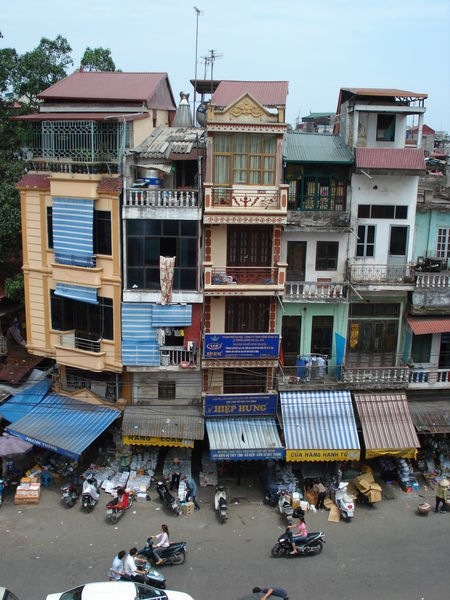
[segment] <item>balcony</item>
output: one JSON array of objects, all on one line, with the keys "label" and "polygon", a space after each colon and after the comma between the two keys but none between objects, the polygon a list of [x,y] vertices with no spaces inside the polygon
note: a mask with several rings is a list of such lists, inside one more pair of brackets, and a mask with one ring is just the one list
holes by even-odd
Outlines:
[{"label": "balcony", "polygon": [[285,288],[284,301],[297,302],[347,302],[347,284],[343,283],[321,282],[287,281]]},{"label": "balcony", "polygon": [[443,273],[417,273],[416,278],[416,283],[415,285],[416,289],[437,290],[450,290],[450,274],[448,271]]},{"label": "balcony", "polygon": [[89,371],[95,371],[99,372],[105,370],[105,362],[106,352],[102,351],[101,344],[101,338],[95,339],[88,339],[77,336],[74,331],[70,331],[58,334],[57,344],[55,344],[56,356],[56,362],[65,365]]},{"label": "balcony", "polygon": [[450,388],[450,369],[422,368],[413,367],[410,368],[409,387],[411,389],[416,389],[439,388],[446,389]]},{"label": "balcony", "polygon": [[342,366],[341,381],[346,385],[352,388],[373,388],[378,389],[395,388],[407,388],[409,381],[410,371],[409,367],[405,366],[377,367],[348,367]]},{"label": "balcony", "polygon": [[282,185],[278,187],[259,187],[255,186],[239,187],[222,187],[205,184],[205,199],[204,222],[208,223],[279,224],[286,223],[287,207],[288,197],[287,199],[288,185]]},{"label": "balcony", "polygon": [[139,207],[162,208],[198,208],[199,204],[199,195],[197,190],[191,189],[137,189],[129,188],[125,190],[123,205],[125,207]]},{"label": "balcony", "polygon": [[413,284],[414,280],[415,271],[408,265],[403,264],[399,265],[394,264],[390,265],[386,264],[368,264],[357,262],[352,263],[348,262],[347,267],[347,278],[352,284],[367,285],[376,285],[385,286],[394,285],[398,286],[405,285],[409,288]]},{"label": "balcony", "polygon": [[411,305],[411,311],[416,314],[437,313],[442,312],[446,314],[450,311],[450,272],[446,271],[437,273],[417,273],[416,278],[415,287],[412,294]]},{"label": "balcony", "polygon": [[[58,283],[74,284],[82,286],[94,287],[99,288],[102,284],[102,280],[103,268],[99,267],[100,268],[95,267],[91,268],[87,266],[83,267],[75,265],[52,263],[52,278]],[[94,258],[94,266],[95,264],[95,256]]]},{"label": "balcony", "polygon": [[204,262],[205,276],[205,295],[232,295],[237,293],[246,295],[273,295],[277,293],[283,293],[286,274],[287,263],[279,263],[274,267],[238,267],[224,266],[218,267],[209,262]]},{"label": "balcony", "polygon": [[160,364],[164,367],[179,367],[181,366],[186,367],[186,365],[193,367],[197,367],[197,353],[190,350],[188,350],[181,346],[160,346]]}]

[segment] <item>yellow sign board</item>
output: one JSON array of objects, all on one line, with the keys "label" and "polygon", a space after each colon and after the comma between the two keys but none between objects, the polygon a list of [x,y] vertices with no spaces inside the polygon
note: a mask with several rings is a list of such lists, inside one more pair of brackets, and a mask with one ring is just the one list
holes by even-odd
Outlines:
[{"label": "yellow sign board", "polygon": [[286,461],[336,461],[359,460],[360,454],[360,449],[344,450],[340,449],[336,450],[330,449],[327,450],[323,449],[316,450],[286,450]]},{"label": "yellow sign board", "polygon": [[136,435],[132,435],[128,436],[124,435],[123,438],[123,445],[162,446],[179,447],[183,447],[194,448],[194,441],[178,438],[165,438],[146,436]]},{"label": "yellow sign board", "polygon": [[404,448],[402,449],[366,449],[365,455],[366,459],[374,458],[382,456],[391,456],[401,458],[408,458],[415,459],[417,456],[417,448]]}]

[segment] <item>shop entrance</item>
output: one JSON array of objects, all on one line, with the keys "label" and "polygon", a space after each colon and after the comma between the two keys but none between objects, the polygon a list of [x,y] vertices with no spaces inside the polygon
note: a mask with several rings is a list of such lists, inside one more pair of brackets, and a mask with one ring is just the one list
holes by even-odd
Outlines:
[{"label": "shop entrance", "polygon": [[297,356],[300,352],[301,324],[302,319],[301,316],[283,316],[282,323],[282,339],[281,343],[284,362],[284,366],[295,366]]},{"label": "shop entrance", "polygon": [[312,320],[311,343],[311,354],[321,354],[329,356],[331,355],[332,346],[333,324],[334,320],[332,316],[313,316]]}]

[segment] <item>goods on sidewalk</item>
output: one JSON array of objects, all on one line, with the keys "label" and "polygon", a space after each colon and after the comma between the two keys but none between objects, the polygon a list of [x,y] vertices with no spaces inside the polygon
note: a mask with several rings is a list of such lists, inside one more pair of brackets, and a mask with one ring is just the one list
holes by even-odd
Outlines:
[{"label": "goods on sidewalk", "polygon": [[368,471],[359,475],[353,480],[354,484],[358,491],[366,497],[369,503],[373,503],[380,502],[382,499],[381,492],[382,494],[382,489],[380,485],[375,482],[372,472]]},{"label": "goods on sidewalk", "polygon": [[202,469],[199,474],[199,483],[201,487],[217,485],[218,481],[218,477],[217,462],[210,460],[209,452],[203,452],[201,458],[201,463]]},{"label": "goods on sidewalk", "polygon": [[40,483],[36,477],[25,477],[20,480],[20,484],[16,487],[16,493],[14,499],[14,504],[17,505],[34,504],[38,504],[40,499],[41,487]]}]

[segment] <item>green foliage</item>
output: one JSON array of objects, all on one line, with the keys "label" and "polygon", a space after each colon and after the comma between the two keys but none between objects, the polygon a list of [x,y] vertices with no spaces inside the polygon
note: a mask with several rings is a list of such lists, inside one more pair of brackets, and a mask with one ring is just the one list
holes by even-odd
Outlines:
[{"label": "green foliage", "polygon": [[20,272],[13,277],[6,279],[5,284],[5,292],[8,299],[15,302],[24,302],[24,281],[23,276]]},{"label": "green foliage", "polygon": [[111,56],[111,50],[100,47],[92,49],[87,47],[81,61],[80,67],[86,71],[109,71],[113,72],[116,71],[115,64]]}]

